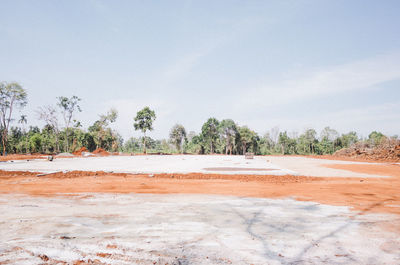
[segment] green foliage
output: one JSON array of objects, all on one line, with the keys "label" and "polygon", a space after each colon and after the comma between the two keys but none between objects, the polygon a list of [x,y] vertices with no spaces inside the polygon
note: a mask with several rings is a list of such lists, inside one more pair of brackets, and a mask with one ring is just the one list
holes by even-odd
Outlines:
[{"label": "green foliage", "polygon": [[183,147],[182,145],[184,141],[186,138],[186,131],[183,125],[177,124],[171,129],[170,134],[170,140],[175,146],[178,151],[178,152],[182,153],[183,151]]},{"label": "green foliage", "polygon": [[144,133],[146,133],[146,131],[150,131],[153,130],[153,126],[152,128],[153,123],[156,118],[155,112],[148,107],[146,107],[136,113],[138,114],[136,116],[134,119],[135,122],[134,125],[135,130],[139,130],[143,132]]},{"label": "green foliage", "polygon": [[257,145],[257,135],[254,131],[250,130],[247,126],[241,126],[243,127],[239,127],[238,131],[239,135],[241,149],[241,153],[244,154],[248,151],[251,151],[255,153]]},{"label": "green foliage", "polygon": [[374,131],[370,133],[368,137],[368,142],[373,146],[377,146],[382,143],[383,140],[387,138],[380,132]]},{"label": "green foliage", "polygon": [[223,142],[223,149],[225,150],[225,154],[232,154],[234,148],[236,144],[236,139],[238,134],[238,130],[236,125],[234,121],[231,119],[226,119],[221,121],[218,128]]},{"label": "green foliage", "polygon": [[27,105],[27,93],[25,89],[19,84],[15,82],[8,83],[4,82],[0,82],[0,120],[2,144],[2,151],[4,156],[7,151],[8,137],[8,133],[9,127],[12,117],[13,111],[15,107],[21,108]]},{"label": "green foliage", "polygon": [[[285,132],[281,132],[279,135],[279,138],[278,143],[280,144],[282,153],[283,154],[287,155],[288,154],[296,154],[297,152],[297,143],[296,139],[290,138],[287,133],[286,130]],[[310,131],[309,133],[311,133]]]},{"label": "green foliage", "polygon": [[[211,153],[230,154],[244,154],[250,152],[263,155],[268,154],[318,154],[331,154],[342,148],[346,148],[361,141],[355,131],[340,135],[336,130],[326,126],[319,134],[312,128],[305,131],[299,136],[295,133],[279,132],[279,128],[275,127],[262,137],[246,126],[239,126],[231,119],[225,119],[220,122],[215,118],[209,118],[202,126],[200,135],[193,132],[187,134],[185,129],[180,123],[172,127],[168,139],[156,140],[146,136],[146,132],[153,130],[153,123],[156,118],[155,112],[148,107],[146,107],[139,111],[134,119],[134,129],[143,132],[143,137],[137,138],[131,138],[123,144],[123,139],[118,133],[110,128],[111,124],[117,120],[118,112],[114,109],[110,109],[106,114],[102,114],[87,130],[82,129],[80,121],[73,119],[74,113],[81,110],[79,103],[81,99],[75,96],[69,97],[58,97],[57,105],[64,119],[64,127],[60,129],[58,121],[58,114],[56,108],[51,106],[40,107],[37,112],[38,118],[46,123],[41,130],[36,126],[26,128],[27,122],[26,115],[22,115],[18,121],[19,127],[8,127],[12,119],[13,107],[24,107],[27,103],[26,91],[17,83],[10,83],[0,82],[0,137],[3,145],[2,153],[27,153],[32,152],[49,153],[68,152],[76,150],[84,146],[90,151],[100,147],[111,152],[119,151],[137,153],[141,150],[157,153],[179,153],[207,154]],[[362,141],[363,145],[373,147],[385,143],[387,139],[397,140],[398,136],[387,137],[378,131],[374,131],[369,134],[368,139]],[[65,146],[60,146],[58,142],[65,142]]]},{"label": "green foliage", "polygon": [[62,96],[57,98],[58,100],[57,106],[61,109],[61,112],[63,116],[65,125],[65,149],[68,153],[70,151],[69,144],[69,130],[73,117],[74,113],[77,111],[81,112],[81,108],[79,104],[79,102],[82,100],[75,95],[70,98]]},{"label": "green foliage", "polygon": [[194,154],[204,154],[205,152],[205,142],[201,134],[199,135],[192,135],[194,134],[188,136],[189,140],[186,144],[185,147],[186,152]]},{"label": "green foliage", "polygon": [[93,125],[88,128],[89,132],[92,134],[94,142],[97,148],[101,148],[109,150],[117,151],[119,145],[117,138],[117,133],[112,130],[112,129],[108,127],[111,123],[115,122],[118,116],[118,112],[113,108],[106,113],[108,114],[101,115],[99,120],[95,121]]},{"label": "green foliage", "polygon": [[145,154],[146,152],[146,131],[150,130],[149,131],[153,130],[153,126],[152,128],[153,123],[156,118],[155,112],[148,107],[145,107],[137,113],[136,117],[134,119],[134,126],[135,130],[139,130],[143,132],[144,134],[143,141],[144,139],[143,150]]},{"label": "green foliage", "polygon": [[218,132],[219,125],[219,121],[215,118],[210,118],[203,124],[202,129],[202,140],[209,144],[209,149],[211,154],[213,154],[215,150],[216,143],[219,137],[219,130]]},{"label": "green foliage", "polygon": [[42,138],[40,134],[38,133],[36,133],[31,136],[29,141],[32,152],[36,153],[41,151],[42,143]]}]

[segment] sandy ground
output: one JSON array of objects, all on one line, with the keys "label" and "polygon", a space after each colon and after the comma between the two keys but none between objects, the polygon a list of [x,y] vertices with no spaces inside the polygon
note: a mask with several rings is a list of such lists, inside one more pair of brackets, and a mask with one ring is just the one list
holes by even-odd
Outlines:
[{"label": "sandy ground", "polygon": [[[0,210],[2,214],[0,225],[0,264],[239,264],[400,264],[400,164],[345,162],[296,157],[264,157],[246,161],[243,157],[228,158],[224,156],[140,156],[141,160],[129,157],[125,160],[121,157],[65,159],[57,159],[53,161],[3,162],[0,169],[13,170],[30,170],[39,172],[23,172],[0,171]],[[64,173],[58,171],[78,169],[86,170],[96,167],[107,172],[76,171]],[[69,160],[73,165],[66,169]]]}]

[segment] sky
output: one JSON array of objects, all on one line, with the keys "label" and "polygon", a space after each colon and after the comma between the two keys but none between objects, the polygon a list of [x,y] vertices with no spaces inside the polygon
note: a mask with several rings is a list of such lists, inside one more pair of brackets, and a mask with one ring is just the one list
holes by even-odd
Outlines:
[{"label": "sky", "polygon": [[343,133],[354,131],[365,137],[374,129],[388,135],[400,135],[400,1],[336,0],[238,1],[167,1],[37,0],[0,0],[0,81],[17,81],[27,90],[29,103],[25,108],[14,114],[17,119],[22,113],[28,115],[28,124],[42,126],[43,122],[38,121],[36,111],[40,106],[55,105],[57,97],[76,95],[81,98],[82,112],[76,115],[85,129],[113,106],[120,114],[113,126],[125,139],[140,136],[140,132],[134,131],[133,116],[146,105],[155,110],[157,118],[150,136],[156,138],[167,138],[171,127],[177,123],[184,125],[187,131],[200,132],[202,124],[211,116],[220,120],[229,118],[241,125],[246,125],[262,135],[274,127],[291,132],[315,128],[319,133],[326,125]]}]

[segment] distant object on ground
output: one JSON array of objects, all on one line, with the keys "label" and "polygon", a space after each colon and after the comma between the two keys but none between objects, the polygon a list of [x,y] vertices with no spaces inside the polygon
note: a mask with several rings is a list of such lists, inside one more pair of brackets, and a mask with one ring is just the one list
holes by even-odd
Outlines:
[{"label": "distant object on ground", "polygon": [[245,159],[254,159],[254,153],[245,153]]},{"label": "distant object on ground", "polygon": [[92,154],[93,153],[87,152],[83,152],[81,154],[83,157],[96,156]]},{"label": "distant object on ground", "polygon": [[68,153],[64,152],[66,153],[61,153],[55,156],[58,157],[74,157],[74,155],[70,153]]}]

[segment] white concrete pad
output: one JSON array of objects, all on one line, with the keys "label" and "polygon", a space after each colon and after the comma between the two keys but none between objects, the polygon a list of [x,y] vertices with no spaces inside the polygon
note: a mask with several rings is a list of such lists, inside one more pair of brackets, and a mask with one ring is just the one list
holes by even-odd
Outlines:
[{"label": "white concrete pad", "polygon": [[266,156],[267,161],[279,167],[296,172],[296,174],[305,176],[322,177],[352,177],[363,178],[374,177],[378,178],[385,177],[391,177],[389,176],[385,176],[353,172],[346,170],[335,169],[324,167],[324,165],[333,164],[381,164],[383,163],[362,162],[344,161],[312,158],[296,156]]},{"label": "white concrete pad", "polygon": [[62,158],[57,158],[51,162],[46,160],[41,160],[5,162],[0,163],[0,170],[30,171],[47,173],[51,172],[80,170],[85,171],[101,171],[125,173],[201,173],[228,174],[265,175],[298,175],[320,177],[355,177],[359,178],[376,177],[383,177],[378,175],[364,174],[344,170],[334,169],[323,167],[324,164],[365,164],[361,162],[341,161],[288,156],[255,156],[254,159],[246,159],[242,156],[206,155],[150,155],[148,156],[125,156]]},{"label": "white concrete pad", "polygon": [[51,263],[97,260],[105,264],[172,264],[400,264],[400,240],[398,235],[381,229],[376,223],[382,221],[389,222],[398,217],[391,215],[359,215],[345,207],[329,206],[311,202],[301,202],[289,199],[280,200],[200,195],[136,195],[93,194],[71,197],[33,197],[22,195],[0,195],[0,210],[2,217],[0,223],[0,264],[43,264],[46,259]]},{"label": "white concrete pad", "polygon": [[264,157],[256,157],[253,159],[246,159],[242,156],[200,155],[151,155],[147,156],[120,156],[98,157],[76,158],[57,158],[51,162],[46,160],[22,161],[17,161],[4,163],[0,163],[0,169],[5,170],[14,170],[43,172],[66,171],[78,170],[87,171],[107,171],[129,173],[191,173],[195,172],[202,173],[233,174],[281,175],[290,174],[294,174],[295,172],[281,168],[268,162]]}]

